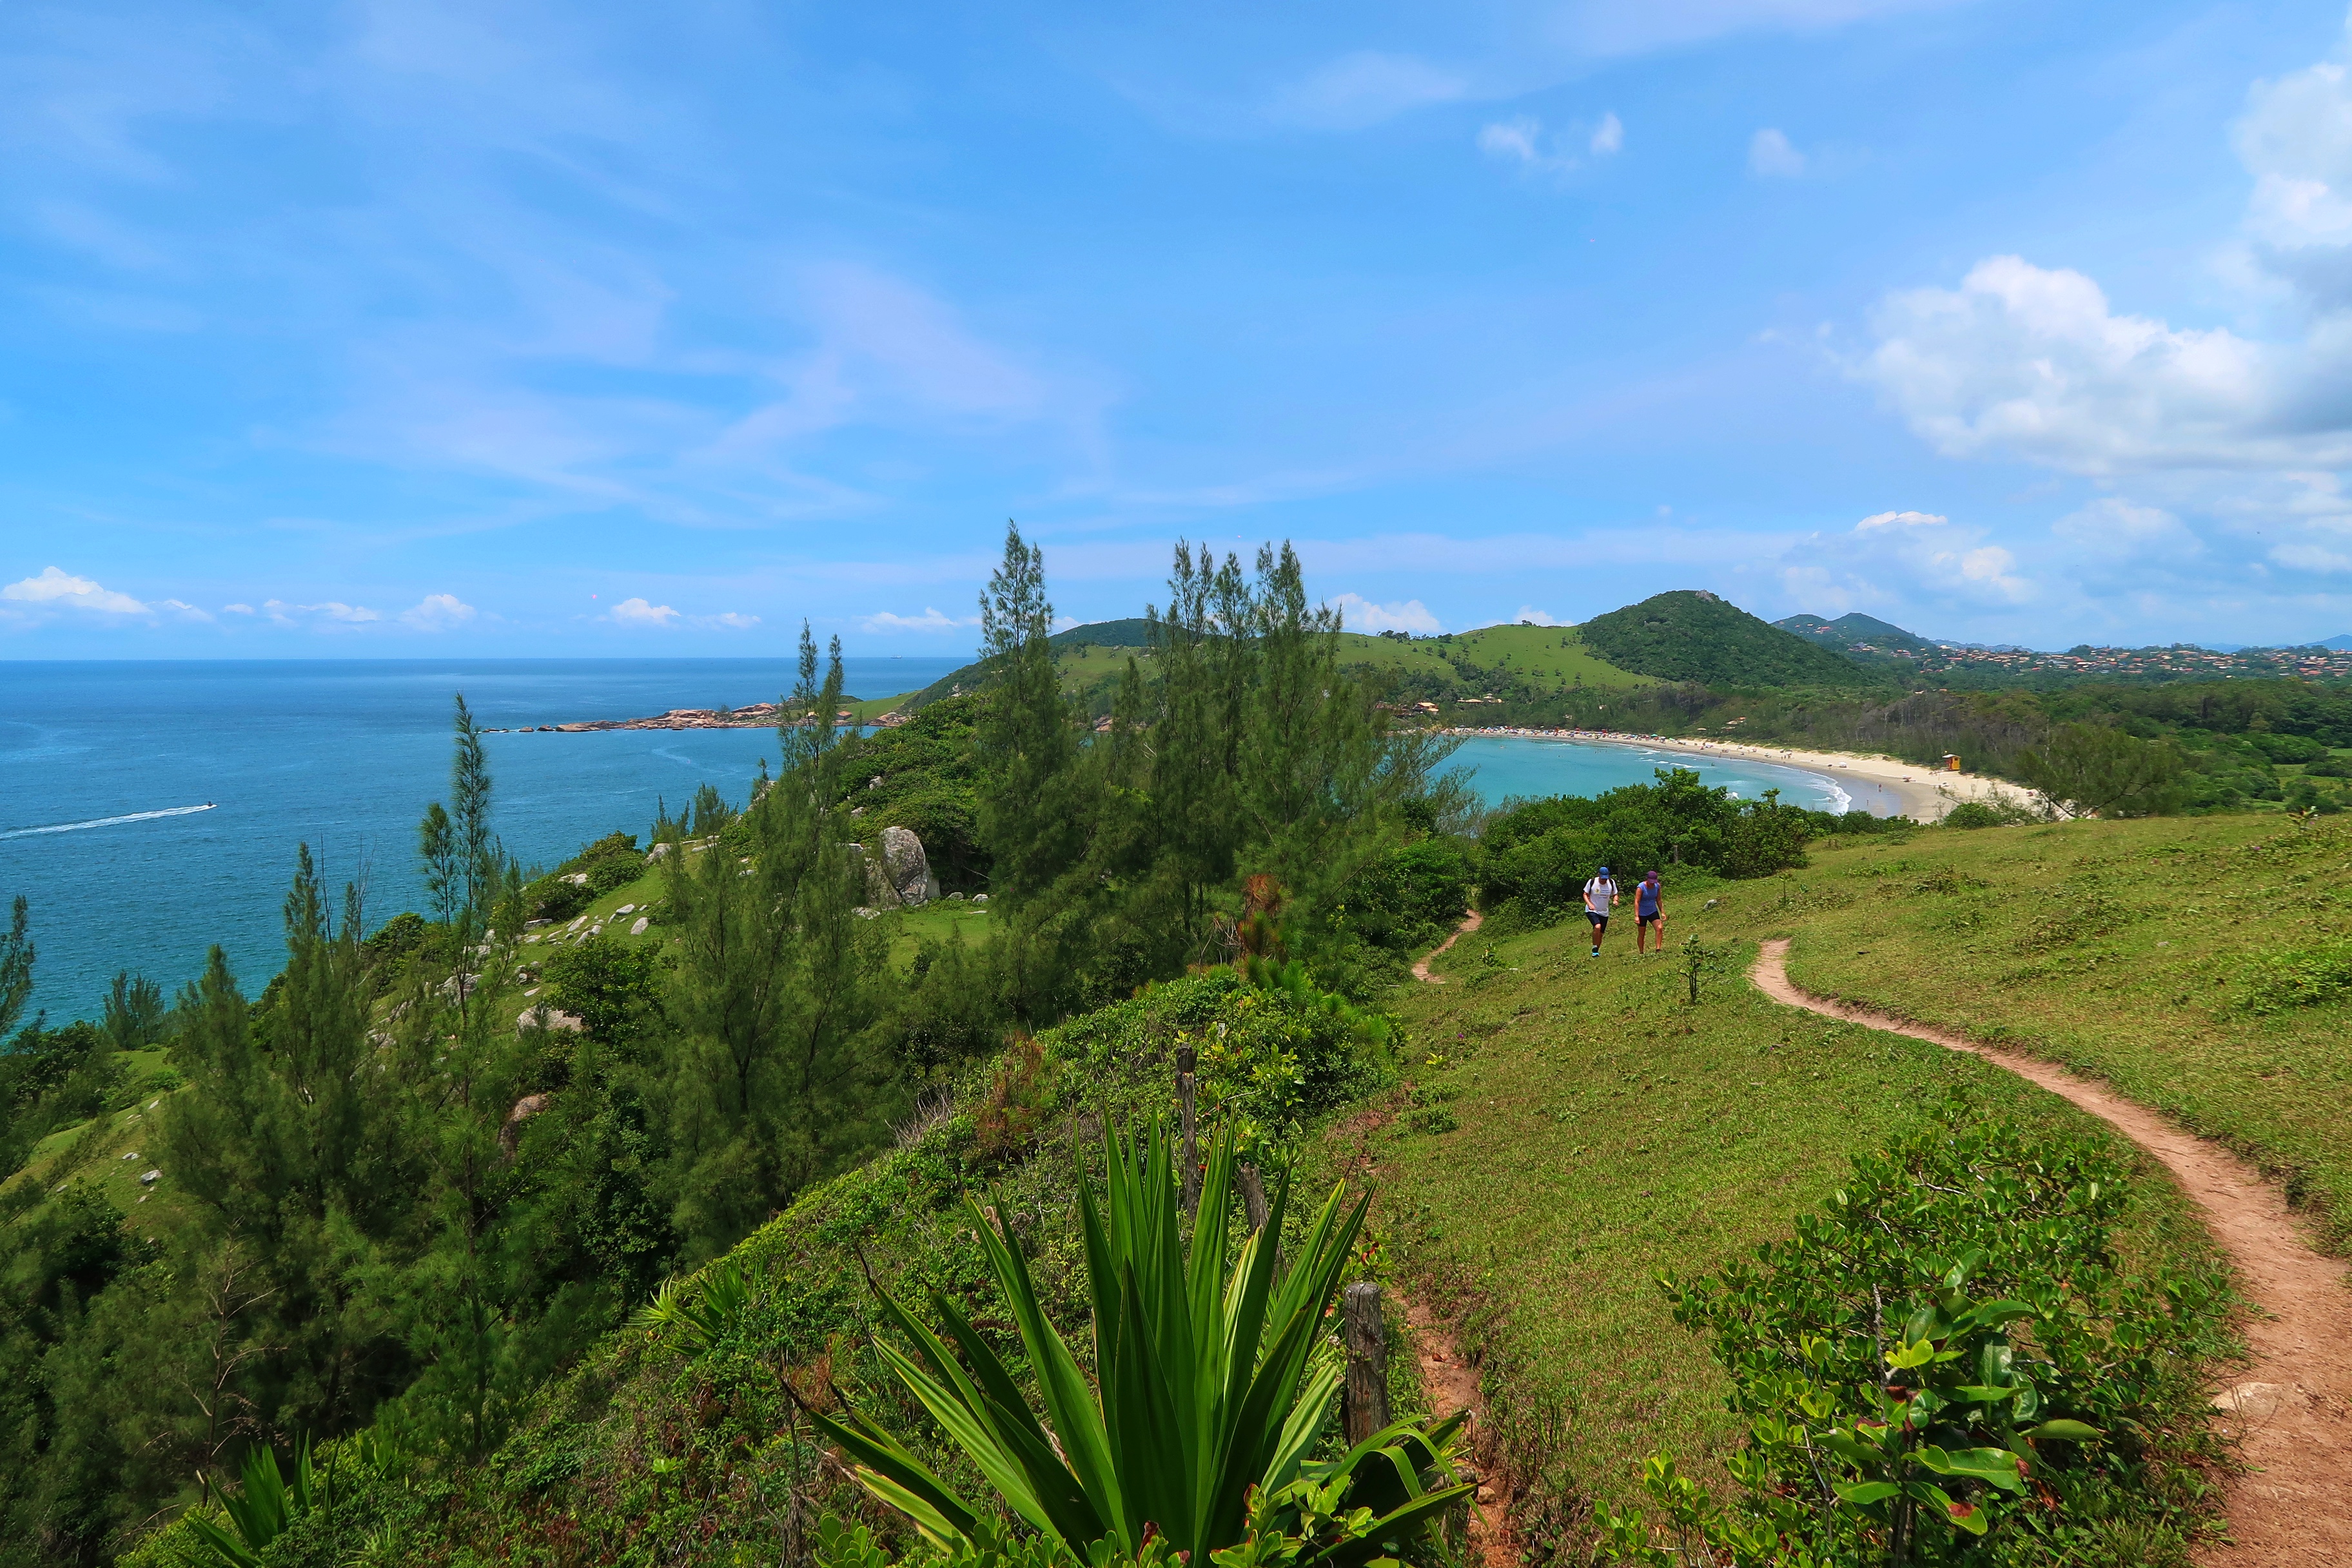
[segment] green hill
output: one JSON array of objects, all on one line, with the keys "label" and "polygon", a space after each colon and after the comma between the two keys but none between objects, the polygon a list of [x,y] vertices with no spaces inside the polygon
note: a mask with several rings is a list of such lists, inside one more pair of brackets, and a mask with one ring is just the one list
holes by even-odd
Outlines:
[{"label": "green hill", "polygon": [[1831,621],[1808,614],[1800,614],[1771,623],[1777,627],[1838,652],[1846,653],[1862,644],[1881,654],[1899,649],[1914,653],[1930,651],[1939,646],[1892,624],[1860,613],[1851,613]]},{"label": "green hill", "polygon": [[[1651,678],[1617,667],[1587,646],[1579,627],[1497,625],[1465,633],[1408,637],[1402,634],[1339,633],[1342,668],[1374,672],[1398,699],[1443,701],[1548,696],[1577,688],[1631,689],[1654,683]],[[1129,618],[1076,626],[1051,638],[1066,689],[1097,710],[1108,710],[1112,689],[1131,657],[1149,660],[1148,620]],[[860,717],[871,717],[891,709],[912,713],[941,700],[977,689],[983,672],[976,660],[913,694],[863,704]]]},{"label": "green hill", "polygon": [[1615,667],[1654,679],[1745,689],[1795,686],[1849,687],[1875,684],[1879,678],[1803,637],[1773,626],[1704,591],[1673,591],[1591,619],[1580,627],[1585,647]]}]

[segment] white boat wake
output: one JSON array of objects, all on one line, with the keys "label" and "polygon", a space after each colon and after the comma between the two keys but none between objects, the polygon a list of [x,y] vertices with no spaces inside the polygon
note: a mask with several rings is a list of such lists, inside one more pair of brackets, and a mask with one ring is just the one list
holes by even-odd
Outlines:
[{"label": "white boat wake", "polygon": [[0,831],[0,840],[45,834],[63,833],[200,813],[216,808],[216,803],[205,803],[201,805],[161,809],[71,823],[43,826]]}]

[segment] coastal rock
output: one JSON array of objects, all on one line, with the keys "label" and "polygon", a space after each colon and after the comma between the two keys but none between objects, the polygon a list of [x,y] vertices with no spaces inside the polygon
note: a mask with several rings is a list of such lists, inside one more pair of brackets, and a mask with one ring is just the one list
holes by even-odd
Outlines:
[{"label": "coastal rock", "polygon": [[940,884],[930,869],[919,836],[906,827],[893,826],[883,829],[881,844],[882,858],[888,880],[904,904],[917,907],[940,898]]},{"label": "coastal rock", "polygon": [[584,1022],[577,1016],[541,1003],[518,1014],[516,1021],[518,1028],[535,1028],[556,1032],[579,1032],[584,1029]]},{"label": "coastal rock", "polygon": [[649,917],[640,915],[630,927],[629,934],[633,936],[644,935],[649,928]]},{"label": "coastal rock", "polygon": [[892,909],[901,907],[902,901],[888,876],[884,863],[869,856],[862,844],[853,842],[844,846],[861,878],[865,890],[866,904],[860,908]]},{"label": "coastal rock", "polygon": [[139,1179],[142,1185],[151,1185],[161,1178],[162,1173],[159,1168],[147,1170]]},{"label": "coastal rock", "polygon": [[666,858],[672,846],[667,842],[656,843],[646,855],[646,863],[651,864]]},{"label": "coastal rock", "polygon": [[507,1160],[510,1163],[515,1156],[521,1123],[547,1108],[552,1098],[545,1093],[533,1093],[521,1098],[512,1107],[498,1135],[498,1140]]}]

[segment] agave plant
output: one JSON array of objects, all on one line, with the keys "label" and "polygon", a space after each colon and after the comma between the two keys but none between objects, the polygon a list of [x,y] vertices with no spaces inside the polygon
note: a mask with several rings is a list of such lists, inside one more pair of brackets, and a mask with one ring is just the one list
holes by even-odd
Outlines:
[{"label": "agave plant", "polygon": [[707,1352],[735,1326],[751,1302],[751,1289],[740,1263],[731,1258],[719,1259],[704,1271],[698,1297],[689,1297],[685,1286],[676,1278],[665,1281],[655,1298],[634,1315],[632,1325],[652,1333],[671,1331],[684,1340],[696,1356]]},{"label": "agave plant", "polygon": [[221,1492],[221,1502],[236,1530],[234,1534],[209,1519],[192,1514],[187,1522],[208,1556],[226,1568],[259,1568],[261,1552],[311,1507],[313,1470],[307,1441],[297,1451],[294,1476],[289,1483],[280,1469],[275,1454],[267,1445],[257,1446],[242,1460],[242,1489],[236,1497]]},{"label": "agave plant", "polygon": [[[878,1289],[884,1314],[913,1351],[881,1342],[881,1354],[1012,1512],[1076,1563],[1181,1552],[1199,1565],[1249,1541],[1240,1557],[1317,1568],[1352,1568],[1396,1547],[1465,1492],[1450,1462],[1459,1418],[1428,1429],[1399,1421],[1326,1464],[1308,1461],[1330,1418],[1342,1373],[1328,1321],[1366,1205],[1345,1210],[1336,1187],[1282,1271],[1276,1247],[1290,1190],[1284,1172],[1263,1227],[1233,1248],[1227,1230],[1237,1158],[1230,1131],[1213,1144],[1189,1248],[1182,1243],[1179,1178],[1164,1131],[1156,1124],[1135,1141],[1105,1126],[1105,1192],[1081,1183],[1080,1200],[1093,1308],[1097,1376],[1090,1380],[1044,1311],[1011,1224],[966,1201],[1037,1381],[1042,1413],[1033,1411],[1009,1371],[957,1305],[935,1289],[929,1300],[945,1339]],[[814,1424],[852,1458],[861,1482],[943,1548],[990,1535],[988,1517],[877,1424],[846,1405],[836,1418],[811,1412]]]}]

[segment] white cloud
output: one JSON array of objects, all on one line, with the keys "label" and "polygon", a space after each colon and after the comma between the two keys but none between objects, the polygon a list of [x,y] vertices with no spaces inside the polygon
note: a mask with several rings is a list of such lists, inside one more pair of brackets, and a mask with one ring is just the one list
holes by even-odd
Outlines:
[{"label": "white cloud", "polygon": [[1370,126],[1412,110],[1459,100],[1468,95],[1471,84],[1461,73],[1411,57],[1365,50],[1345,55],[1320,67],[1276,95],[1277,118],[1319,129],[1351,130]]},{"label": "white cloud", "polygon": [[52,564],[38,574],[0,587],[0,599],[34,605],[114,616],[140,616],[151,613],[148,605],[128,595],[106,589],[93,580],[68,574]]},{"label": "white cloud", "polygon": [[1978,262],[1956,289],[1923,289],[1889,296],[1874,315],[1877,346],[1861,367],[1925,439],[1947,456],[1973,457],[2001,449],[2059,468],[2089,475],[2165,468],[2299,465],[2333,468],[2352,460],[2352,431],[2292,419],[2278,353],[2224,330],[2177,330],[2150,318],[2114,314],[2100,286],[2079,271],[2039,268],[2013,255]]},{"label": "white cloud", "polygon": [[1439,620],[1417,599],[1382,605],[1370,602],[1353,593],[1342,593],[1329,602],[1341,612],[1345,628],[1367,634],[1392,630],[1433,634],[1443,629]]},{"label": "white cloud", "polygon": [[455,595],[444,593],[426,595],[415,605],[401,613],[398,618],[404,624],[422,630],[437,631],[451,629],[474,621],[478,615],[475,607],[464,603]]},{"label": "white cloud", "polygon": [[1529,605],[1522,605],[1513,618],[1514,623],[1528,623],[1542,626],[1560,626],[1571,624],[1557,618],[1549,613]]},{"label": "white cloud", "polygon": [[694,617],[694,624],[707,627],[729,629],[749,629],[761,624],[761,616],[730,611],[709,616]]},{"label": "white cloud", "polygon": [[1531,117],[1519,117],[1508,121],[1488,123],[1481,129],[1477,140],[1480,150],[1492,156],[1527,163],[1538,163],[1542,157],[1538,142],[1541,129],[1540,121]]},{"label": "white cloud", "polygon": [[[1572,133],[1566,132],[1547,135],[1542,121],[1531,116],[1518,116],[1507,121],[1490,122],[1482,127],[1476,139],[1479,149],[1488,156],[1534,170],[1561,174],[1582,166],[1584,159],[1572,151]],[[1617,115],[1611,111],[1584,138],[1585,148],[1593,158],[1612,156],[1622,149],[1625,129]]]},{"label": "white cloud", "polygon": [[224,613],[250,616],[254,616],[257,613],[252,605],[242,603],[232,603],[223,606]]},{"label": "white cloud", "polygon": [[604,617],[614,623],[629,626],[668,626],[678,618],[678,612],[668,605],[656,605],[642,597],[631,597],[614,605]]},{"label": "white cloud", "polygon": [[297,605],[272,598],[266,601],[261,608],[277,624],[287,626],[308,624],[332,626],[353,626],[379,622],[383,617],[372,608],[331,600],[313,605]]},{"label": "white cloud", "polygon": [[861,626],[869,632],[944,632],[978,625],[977,617],[959,619],[946,616],[935,608],[927,606],[921,616],[907,616],[889,612],[880,612],[862,617]]},{"label": "white cloud", "polygon": [[1757,174],[1769,177],[1798,177],[1805,173],[1808,159],[1790,141],[1784,132],[1775,127],[1756,131],[1750,141],[1748,156],[1750,170]]},{"label": "white cloud", "polygon": [[1990,542],[1983,529],[1953,523],[1948,516],[1914,510],[1873,513],[1843,533],[1812,533],[1798,541],[1783,554],[1779,569],[1785,592],[1808,611],[1834,616],[1850,610],[1928,604],[1979,608],[2005,608],[2034,599],[2036,585],[2018,573],[2016,557],[2008,548]]}]

